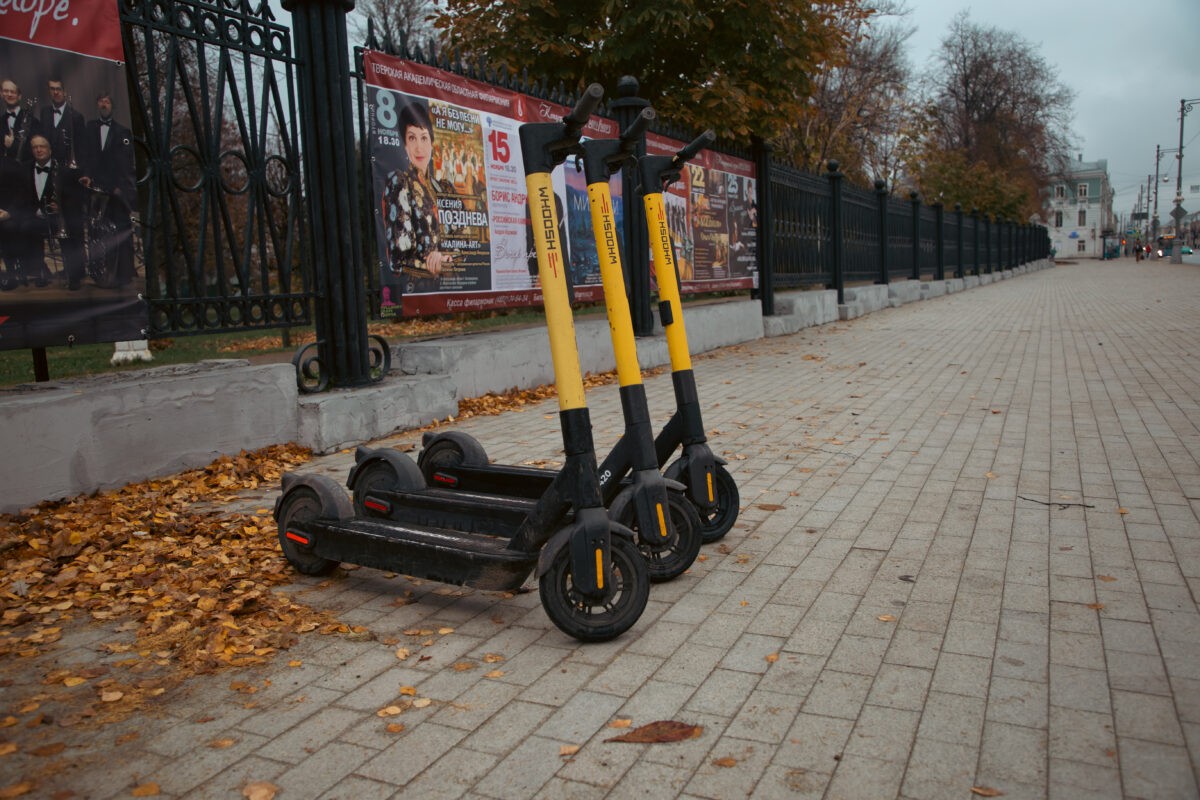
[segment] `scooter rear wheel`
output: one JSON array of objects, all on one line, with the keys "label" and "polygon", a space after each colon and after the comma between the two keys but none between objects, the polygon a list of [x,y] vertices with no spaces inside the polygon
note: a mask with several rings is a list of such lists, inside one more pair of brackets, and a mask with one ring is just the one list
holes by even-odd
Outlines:
[{"label": "scooter rear wheel", "polygon": [[450,468],[462,465],[482,466],[488,463],[486,453],[478,442],[465,434],[443,433],[435,439],[418,454],[417,463],[427,484],[434,485],[434,473],[440,468]]},{"label": "scooter rear wheel", "polygon": [[[673,533],[669,540],[656,547],[647,544],[638,536],[638,548],[646,562],[650,581],[656,583],[671,580],[686,571],[693,563],[701,548],[701,517],[682,492],[670,491],[668,495],[669,512]],[[615,521],[639,533],[636,510],[631,502],[622,504]]]},{"label": "scooter rear wheel", "polygon": [[355,514],[359,516],[370,516],[364,505],[365,498],[371,491],[390,491],[417,490],[426,486],[415,464],[407,457],[395,451],[381,450],[378,457],[372,458],[356,470],[353,478],[352,495]]},{"label": "scooter rear wheel", "polygon": [[308,523],[322,516],[323,506],[320,496],[309,486],[298,486],[287,493],[283,499],[278,517],[278,536],[281,548],[289,563],[299,572],[303,574],[317,576],[327,574],[338,566],[338,562],[323,558],[289,537],[287,532],[304,535]]},{"label": "scooter rear wheel", "polygon": [[633,626],[640,617],[648,600],[650,582],[646,565],[636,546],[622,535],[612,535],[611,540],[611,565],[609,576],[611,591],[606,601],[598,602],[586,598],[573,587],[568,546],[560,548],[549,569],[539,580],[539,592],[544,609],[551,620],[560,630],[581,641],[588,642],[606,641],[618,636]]},{"label": "scooter rear wheel", "polygon": [[706,544],[720,540],[731,530],[739,515],[740,496],[736,482],[723,466],[717,465],[714,474],[714,480],[717,497],[717,507],[712,511],[707,513],[697,508],[701,521],[700,529],[702,542]]}]

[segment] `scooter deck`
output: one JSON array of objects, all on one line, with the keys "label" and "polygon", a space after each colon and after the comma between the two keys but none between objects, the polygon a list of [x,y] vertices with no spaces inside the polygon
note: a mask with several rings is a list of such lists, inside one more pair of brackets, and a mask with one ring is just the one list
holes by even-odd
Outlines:
[{"label": "scooter deck", "polygon": [[400,489],[368,491],[363,503],[367,512],[381,518],[418,526],[459,530],[496,537],[511,538],[525,521],[536,506],[536,500],[524,498],[426,488],[408,491]]},{"label": "scooter deck", "polygon": [[474,493],[515,498],[537,499],[548,489],[558,474],[558,470],[525,466],[492,464],[482,465],[459,464],[451,467],[438,467],[431,476],[434,485],[444,487],[456,493]]},{"label": "scooter deck", "polygon": [[353,518],[342,520],[320,518],[304,526],[304,532],[311,538],[313,551],[318,555],[329,560],[356,564],[438,582],[487,590],[514,590],[520,587],[536,566],[538,554],[510,549],[508,538],[442,528],[406,526],[391,520]]}]

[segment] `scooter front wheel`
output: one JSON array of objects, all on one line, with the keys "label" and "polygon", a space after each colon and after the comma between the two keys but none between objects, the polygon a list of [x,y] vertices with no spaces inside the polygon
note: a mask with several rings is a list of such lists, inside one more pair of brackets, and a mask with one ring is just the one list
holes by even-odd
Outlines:
[{"label": "scooter front wheel", "polygon": [[338,566],[338,562],[323,558],[299,542],[308,540],[306,529],[308,524],[322,515],[323,503],[317,492],[309,486],[301,485],[289,491],[282,500],[278,515],[278,536],[281,548],[288,562],[300,573],[313,576],[326,575]]},{"label": "scooter front wheel", "polygon": [[701,540],[706,544],[720,540],[731,530],[739,515],[740,494],[735,480],[723,466],[717,465],[714,471],[714,480],[717,503],[716,508],[709,512],[697,509],[701,520]]},{"label": "scooter front wheel", "polygon": [[[673,530],[671,537],[660,545],[653,546],[644,542],[640,534],[637,539],[638,548],[646,562],[650,581],[656,583],[670,580],[680,575],[690,567],[699,553],[702,542],[701,534],[702,526],[701,517],[682,492],[670,491],[668,497],[670,519]],[[639,533],[635,504],[630,502],[621,506],[615,521]]]},{"label": "scooter front wheel", "polygon": [[624,536],[612,535],[610,548],[609,593],[604,601],[593,601],[574,589],[568,547],[560,548],[547,572],[539,579],[539,594],[546,613],[559,629],[580,641],[589,642],[607,641],[618,636],[633,626],[640,617],[648,601],[650,583],[647,566],[636,546]]}]

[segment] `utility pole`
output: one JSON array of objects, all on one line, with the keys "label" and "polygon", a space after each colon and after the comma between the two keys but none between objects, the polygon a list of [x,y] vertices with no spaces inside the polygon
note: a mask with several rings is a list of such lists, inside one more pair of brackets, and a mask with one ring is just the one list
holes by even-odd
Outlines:
[{"label": "utility pole", "polygon": [[1177,153],[1177,174],[1176,191],[1172,216],[1175,221],[1175,236],[1173,240],[1170,258],[1171,264],[1182,264],[1182,237],[1183,221],[1187,213],[1182,204],[1182,168],[1184,141],[1184,123],[1187,113],[1191,111],[1195,103],[1200,102],[1200,98],[1189,100],[1181,99],[1179,117],[1179,145]]},{"label": "utility pole", "polygon": [[1157,242],[1159,226],[1158,209],[1158,190],[1160,166],[1160,162],[1162,155],[1160,145],[1156,145],[1156,164],[1154,180],[1154,188],[1153,213],[1151,225],[1151,237],[1150,245],[1154,253],[1157,253]]}]

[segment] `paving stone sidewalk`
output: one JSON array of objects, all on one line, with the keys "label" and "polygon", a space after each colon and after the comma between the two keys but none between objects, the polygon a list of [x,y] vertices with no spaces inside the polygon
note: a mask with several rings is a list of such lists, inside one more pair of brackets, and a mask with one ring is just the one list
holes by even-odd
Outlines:
[{"label": "paving stone sidewalk", "polygon": [[[458,589],[363,569],[332,580],[298,578],[293,588],[305,601],[375,633],[370,642],[308,635],[269,667],[236,676],[260,688],[250,705],[224,675],[197,678],[167,696],[157,714],[75,737],[71,767],[42,781],[43,797],[121,798],[150,780],[169,798],[238,798],[254,780],[279,786],[278,798],[867,798],[968,799],[991,788],[1006,798],[1197,798],[1200,754],[1200,268],[1125,260],[1067,264],[957,294],[724,350],[694,361],[713,449],[728,459],[743,499],[738,526],[678,580],[655,586],[640,623],[614,642],[582,646],[549,623],[534,591],[512,596]],[[554,403],[462,423],[500,462],[553,461],[560,451]],[[703,726],[700,737],[672,744],[611,743],[618,721],[676,720]],[[620,429],[616,387],[599,387],[588,394],[600,450],[608,449]],[[647,379],[651,410],[664,419],[673,403],[666,373]],[[84,631],[64,643],[63,660],[86,658],[98,639]],[[307,465],[343,480],[351,456],[338,453]],[[13,754],[0,758],[6,786],[27,767]],[[376,712],[394,704],[404,713],[380,718]],[[417,445],[414,433],[384,443]]]}]

